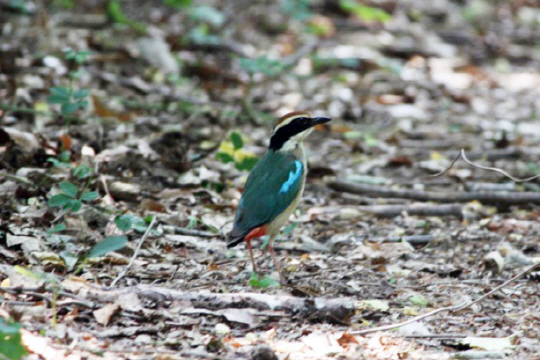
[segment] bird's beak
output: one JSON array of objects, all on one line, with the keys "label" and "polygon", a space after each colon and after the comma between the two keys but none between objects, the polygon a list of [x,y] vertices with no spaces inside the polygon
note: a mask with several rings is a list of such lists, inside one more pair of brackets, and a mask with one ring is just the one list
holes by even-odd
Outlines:
[{"label": "bird's beak", "polygon": [[313,117],[315,118],[311,118],[311,125],[313,126],[321,124],[323,124],[327,123],[331,121],[331,118],[325,117]]}]

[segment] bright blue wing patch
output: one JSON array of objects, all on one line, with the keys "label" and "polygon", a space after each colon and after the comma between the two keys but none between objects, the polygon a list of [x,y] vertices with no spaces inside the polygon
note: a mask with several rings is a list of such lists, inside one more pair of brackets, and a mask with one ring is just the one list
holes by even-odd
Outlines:
[{"label": "bright blue wing patch", "polygon": [[233,237],[243,236],[256,227],[267,224],[281,214],[296,198],[302,187],[302,178],[305,172],[302,162],[290,154],[275,152],[270,150],[260,159],[252,170],[245,185],[236,215],[232,233]]},{"label": "bright blue wing patch", "polygon": [[289,176],[286,182],[282,185],[280,189],[280,193],[284,193],[288,192],[292,185],[301,178],[303,164],[298,160],[297,159],[294,163],[296,167],[295,171],[291,171],[289,172]]}]

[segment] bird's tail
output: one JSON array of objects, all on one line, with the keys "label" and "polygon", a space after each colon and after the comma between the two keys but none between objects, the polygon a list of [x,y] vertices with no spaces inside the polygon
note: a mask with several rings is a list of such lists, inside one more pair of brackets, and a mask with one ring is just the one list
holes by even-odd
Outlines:
[{"label": "bird's tail", "polygon": [[234,228],[233,229],[229,234],[226,241],[227,248],[231,248],[237,245],[242,242],[247,234],[247,233],[239,231],[238,229]]}]

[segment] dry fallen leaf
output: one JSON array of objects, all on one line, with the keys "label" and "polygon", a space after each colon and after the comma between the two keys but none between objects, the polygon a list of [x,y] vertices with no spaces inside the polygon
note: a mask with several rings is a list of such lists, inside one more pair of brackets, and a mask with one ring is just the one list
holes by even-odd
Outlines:
[{"label": "dry fallen leaf", "polygon": [[107,326],[109,323],[113,315],[120,309],[120,305],[116,304],[110,304],[106,305],[100,309],[93,311],[94,318],[95,318],[97,322],[105,326]]}]

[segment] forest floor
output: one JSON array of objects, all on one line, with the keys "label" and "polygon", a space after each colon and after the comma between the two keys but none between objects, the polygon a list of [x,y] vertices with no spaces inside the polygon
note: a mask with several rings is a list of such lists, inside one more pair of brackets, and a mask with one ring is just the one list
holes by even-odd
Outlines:
[{"label": "forest floor", "polygon": [[[516,182],[502,173],[473,166],[495,167],[521,179],[540,174],[540,47],[540,4],[536,1],[357,1],[353,0],[213,1],[8,1],[0,0],[0,315],[0,359],[358,359],[540,359],[540,278],[532,267],[540,261],[540,187],[537,180]],[[227,250],[225,243],[249,168],[264,151],[277,117],[297,109],[334,119],[306,139],[309,173],[303,200],[274,245],[288,282],[280,287],[263,239],[254,243],[257,261],[265,277],[254,277],[245,245]],[[469,161],[452,162],[462,149]],[[425,314],[423,318],[403,326],[394,325]]]}]

